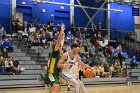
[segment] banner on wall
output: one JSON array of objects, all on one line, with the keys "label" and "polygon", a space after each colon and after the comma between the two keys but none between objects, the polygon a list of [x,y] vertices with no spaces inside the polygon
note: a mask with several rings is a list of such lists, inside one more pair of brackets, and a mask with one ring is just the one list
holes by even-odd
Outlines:
[{"label": "banner on wall", "polygon": [[140,14],[139,10],[140,12],[139,8],[132,8],[132,15],[135,16],[139,16]]}]

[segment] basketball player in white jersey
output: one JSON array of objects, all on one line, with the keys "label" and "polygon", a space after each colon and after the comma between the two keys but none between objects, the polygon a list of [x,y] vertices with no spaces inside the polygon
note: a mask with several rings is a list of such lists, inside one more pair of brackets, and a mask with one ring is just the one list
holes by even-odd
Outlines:
[{"label": "basketball player in white jersey", "polygon": [[64,53],[61,57],[57,65],[57,67],[62,69],[61,75],[63,79],[67,81],[68,82],[73,83],[75,87],[74,92],[75,93],[81,93],[79,92],[83,93],[87,93],[87,92],[84,86],[83,82],[80,81],[76,75],[72,74],[70,71],[71,67],[76,64],[77,61],[80,66],[81,64],[81,67],[86,68],[92,69],[91,67],[83,63],[78,55],[79,50],[79,46],[76,44],[72,44],[71,47],[71,51],[69,52]]}]

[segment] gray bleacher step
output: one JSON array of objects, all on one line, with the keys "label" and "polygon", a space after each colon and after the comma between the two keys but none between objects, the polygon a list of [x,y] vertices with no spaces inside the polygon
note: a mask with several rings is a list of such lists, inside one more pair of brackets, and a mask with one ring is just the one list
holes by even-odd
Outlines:
[{"label": "gray bleacher step", "polygon": [[[47,61],[48,59],[48,57],[39,57],[39,61]],[[36,57],[31,57],[31,60],[36,61],[37,61],[38,58]]]},{"label": "gray bleacher step", "polygon": [[38,52],[38,48],[41,48],[42,49],[44,53],[50,53],[52,50],[52,48],[45,49],[42,47],[38,46],[34,46],[32,47],[31,48],[31,49],[35,49],[36,51],[37,52]]},{"label": "gray bleacher step", "polygon": [[44,81],[36,80],[12,80],[8,81],[0,81],[0,87],[7,86],[7,85],[10,86],[11,85],[12,86],[19,85],[17,86],[24,85],[44,85]]},{"label": "gray bleacher step", "polygon": [[31,53],[35,53],[37,51],[33,50],[23,49],[21,49],[21,52],[28,53],[28,52]]},{"label": "gray bleacher step", "polygon": [[40,65],[35,65],[29,64],[25,65],[21,64],[20,66],[21,68],[30,69],[34,70],[35,69],[42,69]]},{"label": "gray bleacher step", "polygon": [[8,53],[9,56],[15,56],[19,57],[17,56],[21,57],[19,56],[23,57],[24,56],[25,58],[26,54],[24,53],[20,53],[22,52],[18,53],[12,52],[14,53]]},{"label": "gray bleacher step", "polygon": [[36,80],[41,78],[41,75],[0,75],[0,81],[7,80]]},{"label": "gray bleacher step", "polygon": [[131,60],[131,58],[127,58],[126,57],[125,62],[130,62]]},{"label": "gray bleacher step", "polygon": [[[38,53],[34,52],[36,53],[32,53],[28,54],[28,53],[25,55],[30,56],[34,56],[32,57],[37,56],[38,56]],[[49,53],[44,54],[43,52],[43,54],[39,56],[44,57],[49,57]]]},{"label": "gray bleacher step", "polygon": [[[130,65],[127,65],[127,68],[131,68]],[[140,65],[138,65],[137,69],[140,69]],[[126,65],[123,65],[123,68],[126,68]]]},{"label": "gray bleacher step", "polygon": [[14,48],[14,52],[16,53],[21,52],[21,49],[18,49]]},{"label": "gray bleacher step", "polygon": [[48,61],[38,61],[40,62],[36,62],[36,64],[41,65],[47,65]]},{"label": "gray bleacher step", "polygon": [[19,61],[19,64],[27,65],[28,64],[36,64],[36,62],[34,61]]},{"label": "gray bleacher step", "polygon": [[43,70],[26,70],[22,72],[21,71],[21,75],[27,75],[27,74],[31,75],[35,74],[33,75],[40,75],[42,71]]},{"label": "gray bleacher step", "polygon": [[131,69],[130,73],[131,72],[133,72],[136,73],[134,72],[140,73],[140,69]]},{"label": "gray bleacher step", "polygon": [[139,77],[140,76],[140,72],[133,72],[132,75],[133,76]]},{"label": "gray bleacher step", "polygon": [[107,83],[105,84],[110,83],[125,83],[126,82],[126,78],[124,77],[118,78],[120,77],[112,78],[114,77],[110,78],[90,78],[92,79],[88,78],[84,78],[80,79],[85,83],[83,84],[104,84]]},{"label": "gray bleacher step", "polygon": [[44,53],[40,56],[46,57],[49,57],[49,53]]},{"label": "gray bleacher step", "polygon": [[97,78],[82,78],[82,81],[85,82],[91,82],[91,81],[95,82],[96,80],[96,82],[101,81],[106,81],[104,82],[111,81],[124,81],[125,80],[126,82],[126,78],[124,77],[118,77],[106,78],[101,78],[95,77]]},{"label": "gray bleacher step", "polygon": [[19,60],[26,60],[30,61],[32,59],[29,57],[17,57],[14,59]]}]

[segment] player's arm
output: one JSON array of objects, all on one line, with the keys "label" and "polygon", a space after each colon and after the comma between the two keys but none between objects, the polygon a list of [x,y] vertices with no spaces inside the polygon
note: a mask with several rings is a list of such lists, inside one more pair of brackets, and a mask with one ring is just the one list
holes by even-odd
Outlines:
[{"label": "player's arm", "polygon": [[65,65],[64,63],[67,58],[67,57],[66,53],[64,53],[59,60],[57,64],[57,68],[65,68],[66,67],[66,63]]},{"label": "player's arm", "polygon": [[50,64],[50,60],[49,58],[47,65],[48,68]]},{"label": "player's arm", "polygon": [[54,50],[57,51],[59,50],[60,46],[62,46],[61,41],[63,38],[65,27],[65,26],[62,22],[61,26],[61,30],[59,34],[58,39],[55,46]]},{"label": "player's arm", "polygon": [[80,56],[79,58],[78,56],[77,61],[83,68],[87,68],[92,69],[92,67],[90,67],[90,66],[85,64],[85,63],[82,62]]}]

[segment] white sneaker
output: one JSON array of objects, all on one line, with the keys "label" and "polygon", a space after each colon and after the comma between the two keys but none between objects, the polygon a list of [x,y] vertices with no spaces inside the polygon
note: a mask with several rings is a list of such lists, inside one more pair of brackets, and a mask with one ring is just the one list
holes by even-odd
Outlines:
[{"label": "white sneaker", "polygon": [[23,72],[25,69],[26,68],[21,68],[19,69]]}]

